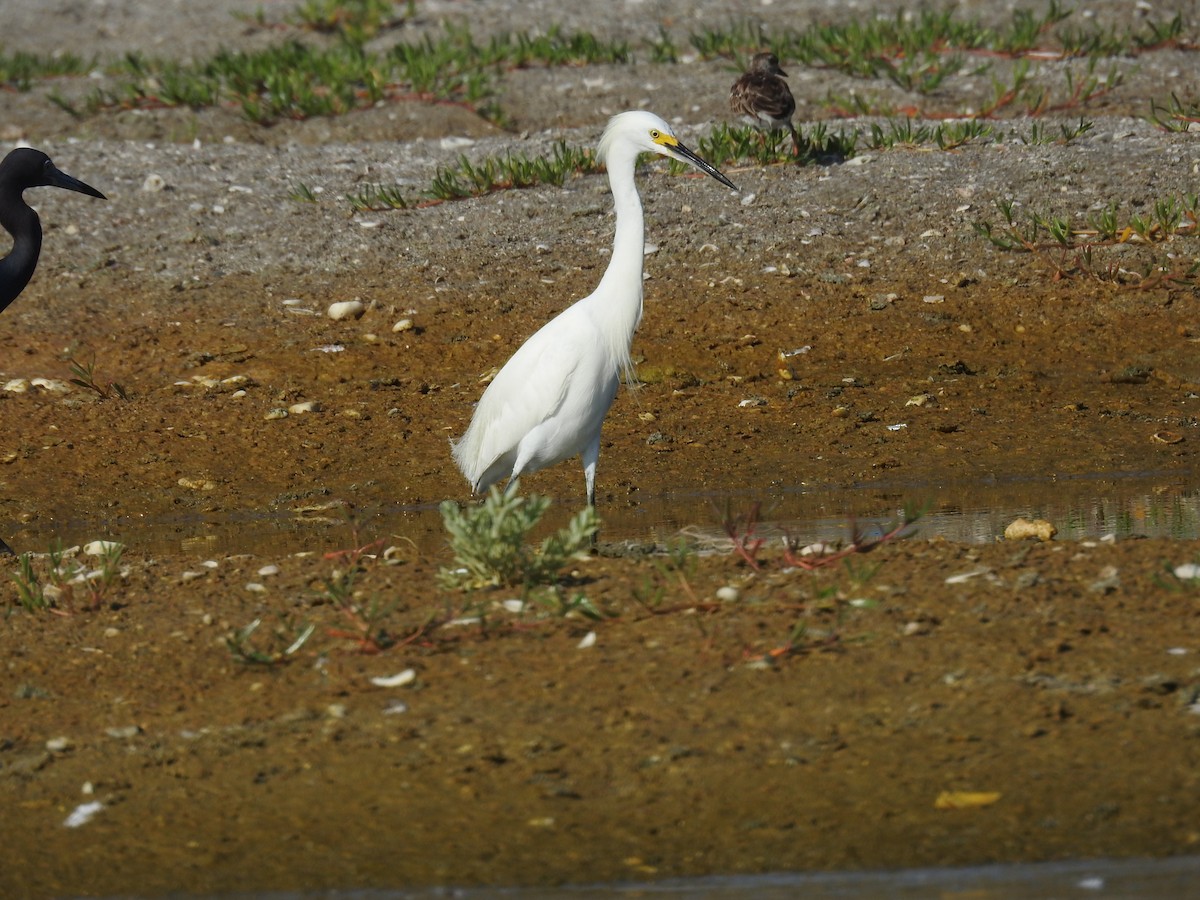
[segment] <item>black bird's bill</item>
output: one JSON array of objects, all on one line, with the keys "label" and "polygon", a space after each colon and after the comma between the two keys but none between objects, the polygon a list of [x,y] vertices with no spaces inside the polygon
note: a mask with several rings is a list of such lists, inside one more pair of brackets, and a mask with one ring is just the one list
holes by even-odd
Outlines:
[{"label": "black bird's bill", "polygon": [[709,175],[733,190],[738,190],[734,184],[723,174],[717,169],[681,143],[676,142],[669,146],[674,153],[701,171]]},{"label": "black bird's bill", "polygon": [[103,193],[91,186],[59,170],[51,161],[47,160],[43,172],[46,186],[53,186],[78,192],[102,199],[107,199]]}]

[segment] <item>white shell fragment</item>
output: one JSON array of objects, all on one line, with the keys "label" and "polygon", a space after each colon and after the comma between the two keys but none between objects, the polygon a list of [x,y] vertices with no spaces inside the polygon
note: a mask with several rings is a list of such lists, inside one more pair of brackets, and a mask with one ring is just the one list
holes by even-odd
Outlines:
[{"label": "white shell fragment", "polygon": [[587,649],[592,647],[595,645],[597,638],[595,631],[589,631],[580,641],[578,645],[578,649]]},{"label": "white shell fragment", "polygon": [[416,677],[415,669],[409,668],[391,676],[375,676],[370,679],[371,683],[377,686],[387,688],[391,688],[403,686],[412,683]]},{"label": "white shell fragment", "polygon": [[337,302],[330,305],[327,311],[328,317],[335,320],[340,320],[353,318],[355,319],[359,318],[364,314],[366,307],[358,298],[353,300]]},{"label": "white shell fragment", "polygon": [[412,330],[414,326],[413,320],[410,318],[402,318],[395,323],[392,327],[392,332],[403,332]]},{"label": "white shell fragment", "polygon": [[962,584],[975,577],[989,573],[991,570],[985,566],[969,571],[950,576],[945,579],[945,583],[949,585]]},{"label": "white shell fragment", "polygon": [[1034,538],[1040,541],[1049,541],[1056,535],[1057,529],[1053,524],[1044,519],[1029,519],[1025,517],[1018,517],[1005,528],[1004,535],[1006,540],[1015,541]]},{"label": "white shell fragment", "polygon": [[86,824],[100,811],[104,808],[104,804],[98,801],[91,801],[91,802],[80,804],[73,810],[64,822],[64,827],[71,828],[76,828]]},{"label": "white shell fragment", "polygon": [[298,415],[311,412],[319,412],[321,407],[318,401],[305,401],[291,405],[288,409],[288,413],[292,415]]},{"label": "white shell fragment", "polygon": [[1176,577],[1180,579],[1200,579],[1200,564],[1194,563],[1185,563],[1174,568],[1173,572]]},{"label": "white shell fragment", "polygon": [[85,555],[96,556],[102,556],[115,551],[123,546],[120,542],[101,540],[94,540],[84,545],[82,550]]}]

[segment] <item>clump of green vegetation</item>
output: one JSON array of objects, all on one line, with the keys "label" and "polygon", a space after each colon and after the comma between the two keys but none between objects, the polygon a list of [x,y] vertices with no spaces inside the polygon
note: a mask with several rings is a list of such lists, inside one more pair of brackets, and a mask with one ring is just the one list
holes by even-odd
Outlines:
[{"label": "clump of green vegetation", "polygon": [[[781,130],[766,132],[748,126],[732,126],[720,123],[698,141],[697,152],[711,164],[718,167],[748,162],[763,165],[786,163],[800,164],[843,161],[854,156],[857,137],[855,133],[840,130],[836,133],[830,133],[825,123],[819,122],[806,129],[798,128],[798,153],[787,131]],[[693,171],[686,163],[670,160],[668,169],[675,174]]]},{"label": "clump of green vegetation", "polygon": [[110,381],[102,383],[96,379],[94,357],[86,363],[80,362],[70,355],[67,360],[72,376],[70,383],[94,392],[99,398],[107,400],[115,396],[123,400],[129,400],[128,393],[121,384]]},{"label": "clump of green vegetation", "polygon": [[473,589],[497,586],[534,586],[554,583],[563,567],[575,556],[590,547],[598,531],[599,521],[592,506],[586,506],[563,528],[548,537],[536,548],[529,543],[529,534],[541,519],[552,501],[538,494],[518,495],[518,483],[514,480],[505,491],[494,485],[482,504],[463,509],[453,501],[443,502],[440,509],[455,558],[455,567],[441,570],[439,578],[445,586]]},{"label": "clump of green vegetation", "polygon": [[257,618],[224,638],[224,642],[234,659],[242,664],[270,667],[277,666],[290,661],[314,633],[316,626],[310,623],[298,624],[283,619],[274,626],[266,637],[254,637],[262,624],[262,618]]},{"label": "clump of green vegetation", "polygon": [[43,555],[49,564],[43,574],[39,572],[32,553],[24,553],[18,559],[18,570],[11,575],[17,590],[18,604],[28,611],[53,610],[67,615],[79,609],[94,611],[102,606],[116,582],[124,575],[120,562],[126,547],[122,543],[110,541],[97,541],[95,545],[96,566],[89,566],[74,556],[74,550],[66,550],[58,543]]},{"label": "clump of green vegetation", "polygon": [[902,120],[889,118],[884,125],[871,122],[866,143],[869,149],[879,150],[900,147],[916,147],[933,143],[941,150],[953,150],[973,141],[989,138],[993,132],[992,127],[974,119],[929,125],[918,122],[907,116]]},{"label": "clump of green vegetation", "polygon": [[999,199],[996,204],[1002,218],[1000,224],[985,219],[974,224],[975,232],[1001,250],[1034,254],[1049,263],[1056,279],[1082,274],[1111,282],[1135,281],[1141,288],[1165,284],[1194,285],[1200,272],[1200,262],[1181,258],[1180,254],[1167,254],[1165,259],[1151,258],[1137,271],[1129,268],[1129,261],[1104,265],[1097,250],[1117,244],[1159,245],[1176,239],[1195,235],[1200,221],[1200,195],[1188,194],[1181,197],[1160,198],[1153,201],[1150,214],[1132,213],[1123,217],[1115,202],[1090,214],[1083,224],[1073,224],[1068,217],[1029,210],[1022,219],[1017,215],[1015,200]]},{"label": "clump of green vegetation", "polygon": [[473,162],[463,154],[453,166],[438,167],[429,189],[416,196],[408,196],[400,186],[366,185],[346,198],[355,210],[403,209],[428,203],[479,196],[499,190],[530,187],[543,184],[560,185],[572,174],[593,174],[602,170],[590,150],[573,147],[560,139],[555,145],[551,155],[531,157],[521,154],[507,154]]},{"label": "clump of green vegetation", "polygon": [[397,17],[393,0],[306,0],[290,15],[286,17],[286,21],[320,33],[337,35],[350,42],[361,43],[375,36],[381,31],[410,19],[415,15],[415,0],[408,0],[403,14]]},{"label": "clump of green vegetation", "polygon": [[31,89],[35,81],[48,78],[83,75],[88,71],[90,64],[74,54],[66,53],[46,55],[17,51],[11,54],[0,50],[0,86],[23,92]]},{"label": "clump of green vegetation", "polygon": [[1155,100],[1151,100],[1151,114],[1146,117],[1148,121],[1165,131],[1172,132],[1188,132],[1194,123],[1200,122],[1200,105],[1194,102],[1184,104],[1173,91],[1168,102],[1164,103]]}]

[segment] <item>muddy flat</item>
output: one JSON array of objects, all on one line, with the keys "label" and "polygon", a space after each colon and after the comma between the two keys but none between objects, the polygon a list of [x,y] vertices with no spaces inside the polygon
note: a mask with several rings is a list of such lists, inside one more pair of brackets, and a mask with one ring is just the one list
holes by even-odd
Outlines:
[{"label": "muddy flat", "polygon": [[[347,196],[388,184],[416,197],[460,158],[550,154],[558,141],[591,148],[613,113],[651,108],[694,149],[728,113],[731,59],[694,53],[653,60],[645,42],[750,19],[781,30],[834,14],[808,3],[701,3],[674,17],[657,4],[621,4],[623,20],[552,4],[418,3],[370,46],[412,42],[468,19],[476,38],[561,26],[634,46],[626,62],[505,67],[495,75],[495,114],[399,90],[365,110],[254,124],[232,103],[191,109],[137,101],[87,108],[89,90],[118,82],[103,65],[130,52],[204,60],[220,50],[329,39],[296,25],[286,4],[89,4],[5,0],[5,49],[97,55],[95,70],[0,91],[0,138],[39,147],[108,201],[41,187],[27,193],[46,230],[36,277],[0,320],[0,536],[11,545],[0,625],[0,893],[7,897],[144,896],[447,885],[553,885],[705,875],[1196,854],[1200,841],[1200,581],[1196,581],[1200,370],[1194,218],[1105,241],[998,246],[976,226],[1003,227],[1002,205],[1090,228],[1110,206],[1124,226],[1196,191],[1196,135],[1153,121],[1151,102],[1194,104],[1196,22],[1185,17],[1179,40],[1110,61],[1124,76],[1093,97],[1063,96],[1071,60],[1032,59],[1060,109],[1008,109],[987,120],[991,135],[945,149],[928,140],[867,146],[888,116],[845,117],[831,99],[858,91],[893,109],[961,110],[1012,70],[963,68],[940,92],[917,96],[888,81],[785,60],[803,129],[818,121],[862,136],[849,159],[722,166],[739,190],[648,162],[637,175],[646,211],[645,310],[632,348],[638,384],[623,386],[606,420],[596,485],[602,541],[549,586],[460,590],[442,575],[457,565],[435,509],[443,500],[476,503],[449,455],[490,375],[543,323],[594,288],[608,262],[614,222],[604,174],[404,208],[356,209]],[[817,530],[787,510],[817,491],[844,550],[856,527],[1021,484],[1019,512],[1034,520],[1081,481],[1096,484],[1099,528],[1047,515],[1057,534],[1005,541],[1004,521],[967,540],[923,526],[815,569],[801,551]],[[555,499],[539,540],[583,505],[583,473],[574,460],[523,478],[521,487]],[[1085,25],[1141,27],[1125,4],[1097,4]],[[123,556],[107,568],[92,541],[121,542]],[[330,305],[356,300],[362,315],[331,319]],[[1118,503],[1104,491],[1122,480],[1139,486]],[[73,580],[49,572],[60,547]]]}]

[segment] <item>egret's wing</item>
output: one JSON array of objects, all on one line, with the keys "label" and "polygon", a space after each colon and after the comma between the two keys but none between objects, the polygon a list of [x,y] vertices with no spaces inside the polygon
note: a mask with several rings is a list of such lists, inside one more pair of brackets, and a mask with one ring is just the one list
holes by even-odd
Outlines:
[{"label": "egret's wing", "polygon": [[555,414],[561,407],[568,393],[573,376],[586,349],[585,342],[568,327],[571,321],[564,313],[530,337],[509,360],[488,386],[478,404],[467,432],[454,449],[455,459],[469,480],[481,488],[509,474],[517,446],[528,432]]}]

